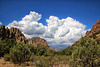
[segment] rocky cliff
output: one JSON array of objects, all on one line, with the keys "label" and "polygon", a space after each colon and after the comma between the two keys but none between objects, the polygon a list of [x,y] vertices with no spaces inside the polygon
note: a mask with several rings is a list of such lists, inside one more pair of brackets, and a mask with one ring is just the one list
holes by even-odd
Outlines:
[{"label": "rocky cliff", "polygon": [[[91,30],[86,32],[86,36],[85,34],[84,39],[85,37],[89,37],[97,41],[97,43],[99,43],[100,45],[100,20],[98,20],[93,26]],[[74,46],[76,43],[77,42],[81,40],[81,37],[78,41],[74,42],[75,43],[71,46]]]},{"label": "rocky cliff", "polygon": [[96,22],[93,26],[91,30],[86,32],[86,36],[90,36],[100,31],[100,20],[97,21],[99,22]]},{"label": "rocky cliff", "polygon": [[31,44],[35,46],[36,48],[38,45],[41,46],[49,47],[48,44],[45,39],[38,37],[34,37],[30,39],[27,39],[19,29],[13,27],[9,29],[6,27],[6,29],[4,25],[1,25],[0,28],[0,41],[1,41],[7,38],[12,39],[13,39],[18,42],[22,42],[27,44]]}]

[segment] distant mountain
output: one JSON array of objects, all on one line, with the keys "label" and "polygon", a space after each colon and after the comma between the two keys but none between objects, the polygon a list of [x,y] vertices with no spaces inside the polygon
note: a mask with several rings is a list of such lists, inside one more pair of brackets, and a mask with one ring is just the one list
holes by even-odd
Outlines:
[{"label": "distant mountain", "polygon": [[55,52],[56,51],[59,51],[64,49],[68,47],[68,45],[50,45],[50,47],[54,47]]}]

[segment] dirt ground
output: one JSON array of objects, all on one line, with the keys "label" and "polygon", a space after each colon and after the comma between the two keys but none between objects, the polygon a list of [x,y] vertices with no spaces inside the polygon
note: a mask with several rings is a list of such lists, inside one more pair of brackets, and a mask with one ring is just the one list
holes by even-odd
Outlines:
[{"label": "dirt ground", "polygon": [[15,65],[10,63],[11,62],[4,61],[4,59],[2,58],[0,58],[0,67],[18,67],[16,66]]},{"label": "dirt ground", "polygon": [[[37,67],[35,66],[27,66],[23,65],[21,66],[11,63],[7,61],[3,61],[5,60],[2,58],[0,58],[0,67]],[[54,64],[53,67],[69,67],[69,65],[67,64],[60,64],[58,65]]]}]

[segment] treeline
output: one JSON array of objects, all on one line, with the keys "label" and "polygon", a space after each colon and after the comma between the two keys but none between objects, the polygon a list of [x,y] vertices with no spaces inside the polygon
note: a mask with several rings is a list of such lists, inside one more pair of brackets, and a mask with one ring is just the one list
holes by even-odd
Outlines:
[{"label": "treeline", "polygon": [[100,39],[99,41],[92,39],[94,38],[88,37],[83,37],[78,41],[76,42],[74,46],[69,47],[61,51],[48,50],[46,47],[41,47],[39,46],[35,47],[32,45],[21,43],[15,43],[17,42],[11,39],[6,39],[1,42],[0,43],[0,57],[4,57],[4,60],[7,61],[13,62],[14,64],[18,64],[20,65],[27,62],[31,62],[32,63],[31,66],[35,66],[34,65],[37,67],[53,67],[53,65],[57,65],[56,66],[60,64],[69,64],[70,66],[71,67],[99,67],[100,65],[100,42],[99,44]]}]

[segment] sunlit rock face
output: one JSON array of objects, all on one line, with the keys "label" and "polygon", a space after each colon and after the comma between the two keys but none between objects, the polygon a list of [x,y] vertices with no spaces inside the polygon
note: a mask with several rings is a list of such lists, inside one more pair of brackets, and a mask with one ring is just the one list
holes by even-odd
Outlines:
[{"label": "sunlit rock face", "polygon": [[86,32],[86,36],[90,36],[94,34],[95,33],[99,32],[100,30],[100,20],[97,21],[99,22],[96,22],[93,26],[91,30]]},{"label": "sunlit rock face", "polygon": [[18,42],[25,42],[26,38],[19,29],[13,27],[9,29],[6,27],[6,29],[4,25],[1,25],[0,28],[0,40],[6,39],[7,38],[16,40]]},{"label": "sunlit rock face", "polygon": [[38,37],[34,37],[30,39],[27,39],[26,42],[28,44],[33,44],[36,48],[37,45],[41,46],[45,46],[48,47],[48,44],[45,39]]}]

